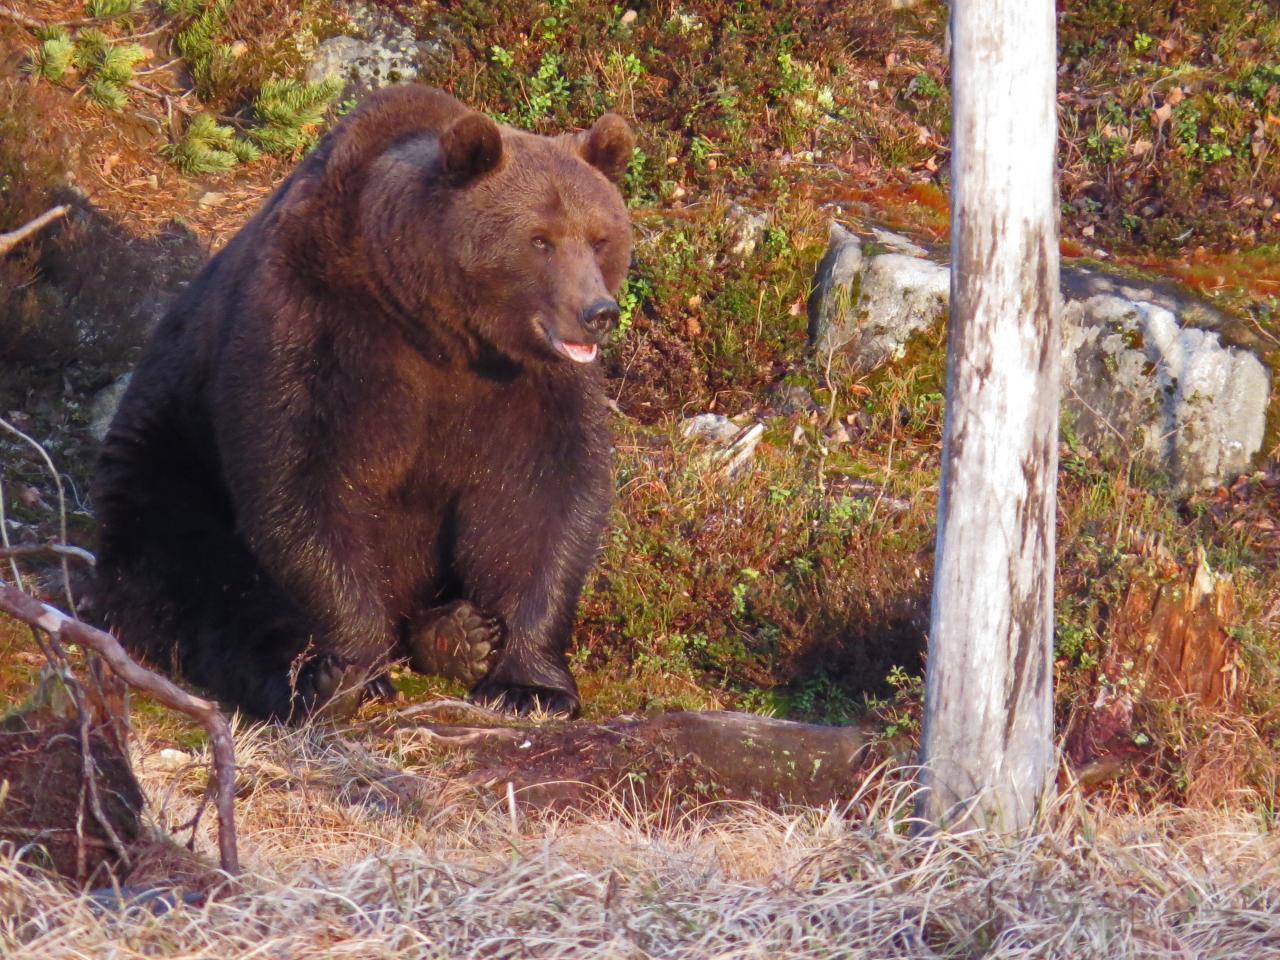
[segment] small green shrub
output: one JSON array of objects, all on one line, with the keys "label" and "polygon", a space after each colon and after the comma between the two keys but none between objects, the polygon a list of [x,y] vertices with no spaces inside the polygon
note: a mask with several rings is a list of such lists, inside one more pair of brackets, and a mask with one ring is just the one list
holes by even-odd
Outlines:
[{"label": "small green shrub", "polygon": [[293,156],[311,147],[317,138],[317,132],[331,103],[341,91],[343,83],[339,78],[329,78],[319,83],[309,83],[289,79],[275,78],[264,83],[253,107],[259,122],[247,132],[265,152],[277,155]]},{"label": "small green shrub", "polygon": [[86,13],[92,18],[106,20],[117,19],[135,11],[138,5],[137,0],[87,0],[85,7]]},{"label": "small green shrub", "polygon": [[67,70],[72,66],[75,56],[75,46],[65,30],[57,28],[42,40],[32,55],[31,71],[43,77],[51,83],[60,83]]},{"label": "small green shrub", "polygon": [[182,172],[191,175],[209,175],[227,172],[239,163],[249,163],[260,155],[256,145],[236,136],[230,127],[218,124],[212,115],[200,114],[190,121],[182,139],[177,144],[164,147],[163,151]]}]

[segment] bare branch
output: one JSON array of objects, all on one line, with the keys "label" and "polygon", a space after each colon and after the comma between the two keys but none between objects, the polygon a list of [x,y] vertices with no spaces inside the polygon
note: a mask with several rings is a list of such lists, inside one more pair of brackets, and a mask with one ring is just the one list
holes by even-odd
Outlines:
[{"label": "bare branch", "polygon": [[7,6],[0,5],[0,16],[13,21],[32,30],[41,30],[48,26],[45,22],[28,16]]},{"label": "bare branch", "polygon": [[[61,476],[44,446],[3,418],[0,418],[0,427],[17,437],[34,449],[41,459],[54,482],[58,498],[59,536],[62,543],[67,544],[68,540],[66,498]],[[66,556],[62,556],[62,569],[65,593],[71,617],[75,617],[76,603],[72,591],[70,574]],[[6,548],[10,546],[6,530],[0,538]],[[20,587],[20,579],[16,581]]]},{"label": "bare branch", "polygon": [[212,783],[215,788],[215,806],[218,814],[220,862],[223,870],[232,875],[238,874],[239,870],[234,812],[235,772],[234,742],[229,723],[213,702],[192,696],[165,678],[143,667],[133,660],[113,636],[67,616],[60,611],[7,584],[0,583],[0,609],[23,622],[46,632],[56,640],[75,643],[100,655],[116,675],[132,687],[147,694],[165,706],[191,717],[201,724],[208,734],[212,753]]},{"label": "bare branch", "polygon": [[64,204],[53,207],[26,224],[12,231],[0,234],[0,256],[6,255],[20,243],[49,224],[63,217],[70,211],[70,207]]},{"label": "bare branch", "polygon": [[[182,101],[181,97],[186,95],[167,92],[153,89],[137,82],[133,81],[126,84],[127,88],[134,91],[165,102],[166,106],[172,107],[189,118],[211,111],[190,106]],[[243,129],[246,125],[244,119],[230,115],[218,113],[213,115],[220,121],[231,124]],[[144,71],[149,73],[154,71]]]},{"label": "bare branch", "polygon": [[82,548],[70,545],[55,543],[34,544],[0,547],[0,561],[14,559],[44,557],[76,559],[90,566],[94,566],[96,562],[95,556],[89,551]]},{"label": "bare branch", "polygon": [[[39,31],[53,26],[64,27],[78,27],[104,24],[109,22],[114,18],[108,17],[85,17],[59,21],[44,21],[30,17],[8,6],[0,5],[0,17],[11,20],[33,31]],[[164,26],[148,32],[155,33]]]}]

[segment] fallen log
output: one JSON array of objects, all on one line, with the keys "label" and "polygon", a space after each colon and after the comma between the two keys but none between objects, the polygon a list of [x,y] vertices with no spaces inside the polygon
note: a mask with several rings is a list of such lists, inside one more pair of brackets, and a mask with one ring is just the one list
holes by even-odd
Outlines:
[{"label": "fallen log", "polygon": [[562,809],[589,806],[622,787],[648,806],[673,802],[676,808],[718,800],[743,800],[771,808],[845,803],[857,795],[861,776],[874,764],[873,734],[861,727],[829,727],[724,711],[680,711],[648,717],[624,717],[597,724],[577,722],[514,727],[495,714],[487,726],[475,725],[484,719],[471,707],[465,714],[467,727],[416,721],[431,705],[421,705],[409,713],[374,720],[373,728],[411,747],[452,752],[461,760],[461,776],[469,783],[500,796],[510,792],[517,802],[539,808]]}]

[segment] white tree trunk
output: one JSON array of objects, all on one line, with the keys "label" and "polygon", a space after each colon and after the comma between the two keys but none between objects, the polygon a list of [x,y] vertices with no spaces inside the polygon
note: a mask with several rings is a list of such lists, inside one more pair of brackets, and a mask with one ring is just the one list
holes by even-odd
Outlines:
[{"label": "white tree trunk", "polygon": [[996,829],[1018,830],[1031,822],[1054,773],[1051,681],[1059,365],[1059,267],[1055,178],[1056,116],[1056,49],[1054,0],[954,0],[951,23],[953,100],[951,321],[940,502],[921,756],[921,817],[934,824],[951,825],[969,819]]}]

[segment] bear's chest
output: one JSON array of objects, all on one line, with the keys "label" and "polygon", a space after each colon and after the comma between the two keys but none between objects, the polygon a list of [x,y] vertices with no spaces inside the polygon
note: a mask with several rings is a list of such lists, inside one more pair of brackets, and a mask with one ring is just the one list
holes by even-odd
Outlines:
[{"label": "bear's chest", "polygon": [[391,500],[419,508],[426,502],[441,502],[479,487],[501,488],[511,496],[563,482],[580,484],[585,477],[607,472],[609,442],[603,426],[603,407],[592,382],[548,382],[529,377],[518,377],[503,381],[456,374],[418,382],[401,394],[401,400],[383,414],[381,427],[357,428],[357,435],[378,435],[385,444],[401,451],[399,476],[382,490]]}]

